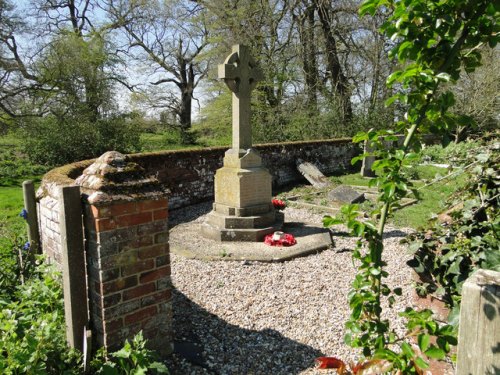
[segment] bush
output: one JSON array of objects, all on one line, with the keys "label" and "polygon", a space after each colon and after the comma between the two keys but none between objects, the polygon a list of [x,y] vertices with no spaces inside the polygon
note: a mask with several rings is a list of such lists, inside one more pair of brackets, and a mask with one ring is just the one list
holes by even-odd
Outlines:
[{"label": "bush", "polygon": [[463,164],[470,160],[473,154],[476,154],[477,150],[482,144],[478,141],[465,141],[467,142],[451,143],[444,147],[441,145],[434,145],[424,148],[421,152],[421,161],[424,161],[436,163],[443,163],[456,165]]},{"label": "bush", "polygon": [[[82,374],[81,353],[67,347],[65,333],[65,322],[61,276],[52,266],[44,263],[42,257],[34,258],[30,256],[28,249],[21,245],[20,239],[25,237],[19,235],[12,237],[16,240],[8,246],[4,241],[0,245],[0,374]],[[101,348],[91,363],[93,373],[99,374],[118,375],[125,374],[168,373],[166,366],[155,360],[155,353],[145,348],[146,342],[140,333],[130,342],[127,341],[122,349],[109,355]]]},{"label": "bush", "polygon": [[52,116],[32,120],[24,126],[25,137],[24,150],[32,162],[52,166],[65,164],[76,161],[97,157],[107,151],[113,150],[125,153],[136,152],[140,150],[140,134],[138,128],[127,122],[121,117],[115,117],[98,120],[97,122],[91,122],[84,119],[72,118],[58,119]]},{"label": "bush", "polygon": [[64,313],[60,275],[50,267],[41,263],[23,284],[18,278],[15,290],[10,293],[3,293],[0,297],[0,372],[4,374],[16,374],[20,373],[31,374],[79,374],[79,361],[77,352],[68,349],[66,345]]},{"label": "bush", "polygon": [[499,145],[490,146],[489,151],[476,156],[477,163],[469,173],[468,182],[465,188],[458,191],[449,203],[451,209],[440,215],[425,230],[412,236],[410,248],[414,251],[414,258],[411,263],[422,276],[425,282],[421,283],[418,290],[422,293],[435,292],[443,297],[450,306],[459,306],[462,284],[475,269],[484,268],[500,271],[500,248],[497,235],[500,229],[499,206],[500,180],[498,176],[498,168],[500,164]]}]

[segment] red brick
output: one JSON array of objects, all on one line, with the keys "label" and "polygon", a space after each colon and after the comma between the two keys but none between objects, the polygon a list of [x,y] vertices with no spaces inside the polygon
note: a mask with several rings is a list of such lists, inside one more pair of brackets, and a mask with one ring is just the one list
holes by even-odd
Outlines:
[{"label": "red brick", "polygon": [[127,290],[123,292],[123,299],[124,301],[136,298],[145,296],[155,291],[156,290],[156,286],[154,282],[151,283],[142,285],[141,285],[137,287]]},{"label": "red brick", "polygon": [[154,221],[159,220],[163,220],[167,218],[168,218],[168,211],[167,209],[163,209],[161,210],[157,210],[153,211],[153,219]]},{"label": "red brick", "polygon": [[145,306],[162,303],[170,301],[172,296],[172,292],[171,289],[167,289],[148,296],[146,296],[141,299],[141,306]]},{"label": "red brick", "polygon": [[117,225],[117,227],[128,227],[141,224],[147,223],[152,221],[152,213],[150,212],[140,212],[138,213],[128,214],[126,215],[118,216],[115,218]]},{"label": "red brick", "polygon": [[114,293],[116,294],[107,295],[102,298],[101,299],[101,306],[104,308],[109,308],[118,305],[121,301],[122,298],[121,293]]},{"label": "red brick", "polygon": [[155,315],[157,312],[157,307],[155,306],[150,306],[140,310],[139,310],[125,317],[124,320],[125,325],[128,325],[139,322],[145,319]]},{"label": "red brick", "polygon": [[160,256],[167,253],[168,252],[168,248],[169,247],[164,244],[159,244],[161,245],[157,245],[144,248],[138,249],[138,257],[141,259],[146,259],[155,257]]},{"label": "red brick", "polygon": [[96,219],[95,222],[96,232],[101,232],[116,229],[116,222],[111,218],[102,218],[100,219]]},{"label": "red brick", "polygon": [[161,199],[159,200],[152,200],[137,202],[138,210],[140,212],[152,210],[156,210],[169,207],[166,199]]},{"label": "red brick", "polygon": [[122,276],[126,276],[134,274],[137,274],[143,271],[150,270],[154,268],[154,260],[152,259],[146,259],[148,260],[139,261],[132,264],[128,266],[122,267]]},{"label": "red brick", "polygon": [[107,294],[117,292],[121,290],[127,289],[137,285],[137,279],[136,275],[125,278],[123,278],[109,282],[101,284],[98,282],[96,282],[96,290],[100,290],[102,294]]},{"label": "red brick", "polygon": [[127,202],[125,203],[120,203],[112,205],[108,207],[110,214],[110,216],[118,216],[126,214],[134,213],[138,212],[137,207],[137,203],[135,202]]},{"label": "red brick", "polygon": [[170,265],[148,272],[142,273],[140,276],[140,283],[142,284],[157,280],[163,277],[171,275],[170,274]]},{"label": "red brick", "polygon": [[106,334],[111,332],[116,331],[123,327],[123,320],[120,316],[120,318],[113,320],[104,322]]},{"label": "red brick", "polygon": [[164,244],[168,243],[169,239],[169,235],[168,231],[166,232],[161,232],[154,235],[154,242],[157,244]]},{"label": "red brick", "polygon": [[170,259],[169,254],[165,254],[167,255],[157,257],[155,261],[156,263],[156,267],[158,268],[162,266],[166,265],[170,263]]},{"label": "red brick", "polygon": [[97,207],[93,205],[90,206],[92,214],[94,218],[103,218],[108,217],[110,216],[110,212],[108,207]]}]

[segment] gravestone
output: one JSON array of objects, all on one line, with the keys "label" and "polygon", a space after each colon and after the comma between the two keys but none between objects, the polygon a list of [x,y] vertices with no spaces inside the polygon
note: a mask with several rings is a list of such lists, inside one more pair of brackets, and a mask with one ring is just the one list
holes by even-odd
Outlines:
[{"label": "gravestone", "polygon": [[297,162],[297,168],[302,175],[316,188],[322,188],[326,187],[330,185],[330,183],[327,178],[323,174],[315,165],[308,162],[305,162],[299,159]]},{"label": "gravestone", "polygon": [[272,204],[272,178],[268,170],[263,167],[259,153],[252,148],[251,114],[250,105],[251,91],[262,77],[262,73],[244,45],[234,45],[232,51],[223,64],[219,65],[219,76],[232,92],[232,148],[226,151],[223,162],[223,167],[216,171],[214,183],[215,199],[212,210],[202,227],[203,234],[209,238],[222,241],[261,241],[265,235],[280,229],[282,221],[281,216],[276,213]]},{"label": "gravestone", "polygon": [[346,185],[342,185],[337,187],[328,193],[328,198],[331,200],[343,203],[356,203],[363,202],[365,199],[364,193],[360,193],[351,187]]}]

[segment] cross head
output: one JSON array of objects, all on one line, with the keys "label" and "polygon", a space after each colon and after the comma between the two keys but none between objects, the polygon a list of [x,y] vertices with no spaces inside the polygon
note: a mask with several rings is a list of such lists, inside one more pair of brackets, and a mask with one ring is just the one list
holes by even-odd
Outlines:
[{"label": "cross head", "polygon": [[263,75],[254,60],[250,55],[248,47],[241,45],[233,45],[232,52],[226,59],[224,63],[218,66],[218,77],[223,80],[232,92],[232,148],[236,150],[246,150],[252,147],[252,134],[250,120],[251,115],[250,104],[250,94],[252,89],[254,89],[258,81],[262,80]]}]

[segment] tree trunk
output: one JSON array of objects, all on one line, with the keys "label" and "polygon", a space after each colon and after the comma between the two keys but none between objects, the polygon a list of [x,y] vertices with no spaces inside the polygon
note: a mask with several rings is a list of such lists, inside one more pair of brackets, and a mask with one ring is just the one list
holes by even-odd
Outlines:
[{"label": "tree trunk", "polygon": [[330,77],[332,86],[332,91],[339,96],[341,103],[344,121],[349,123],[352,119],[352,105],[350,99],[350,93],[348,87],[348,82],[343,72],[338,55],[337,44],[333,32],[331,14],[334,11],[327,4],[326,0],[313,0],[318,13],[324,37],[327,57],[327,72]]},{"label": "tree trunk", "polygon": [[311,113],[317,111],[317,100],[318,78],[318,73],[316,55],[316,48],[314,34],[314,25],[315,21],[314,6],[306,4],[307,8],[302,15],[296,17],[298,24],[298,28],[301,47],[301,52],[302,66],[304,73],[306,88],[307,108]]}]

